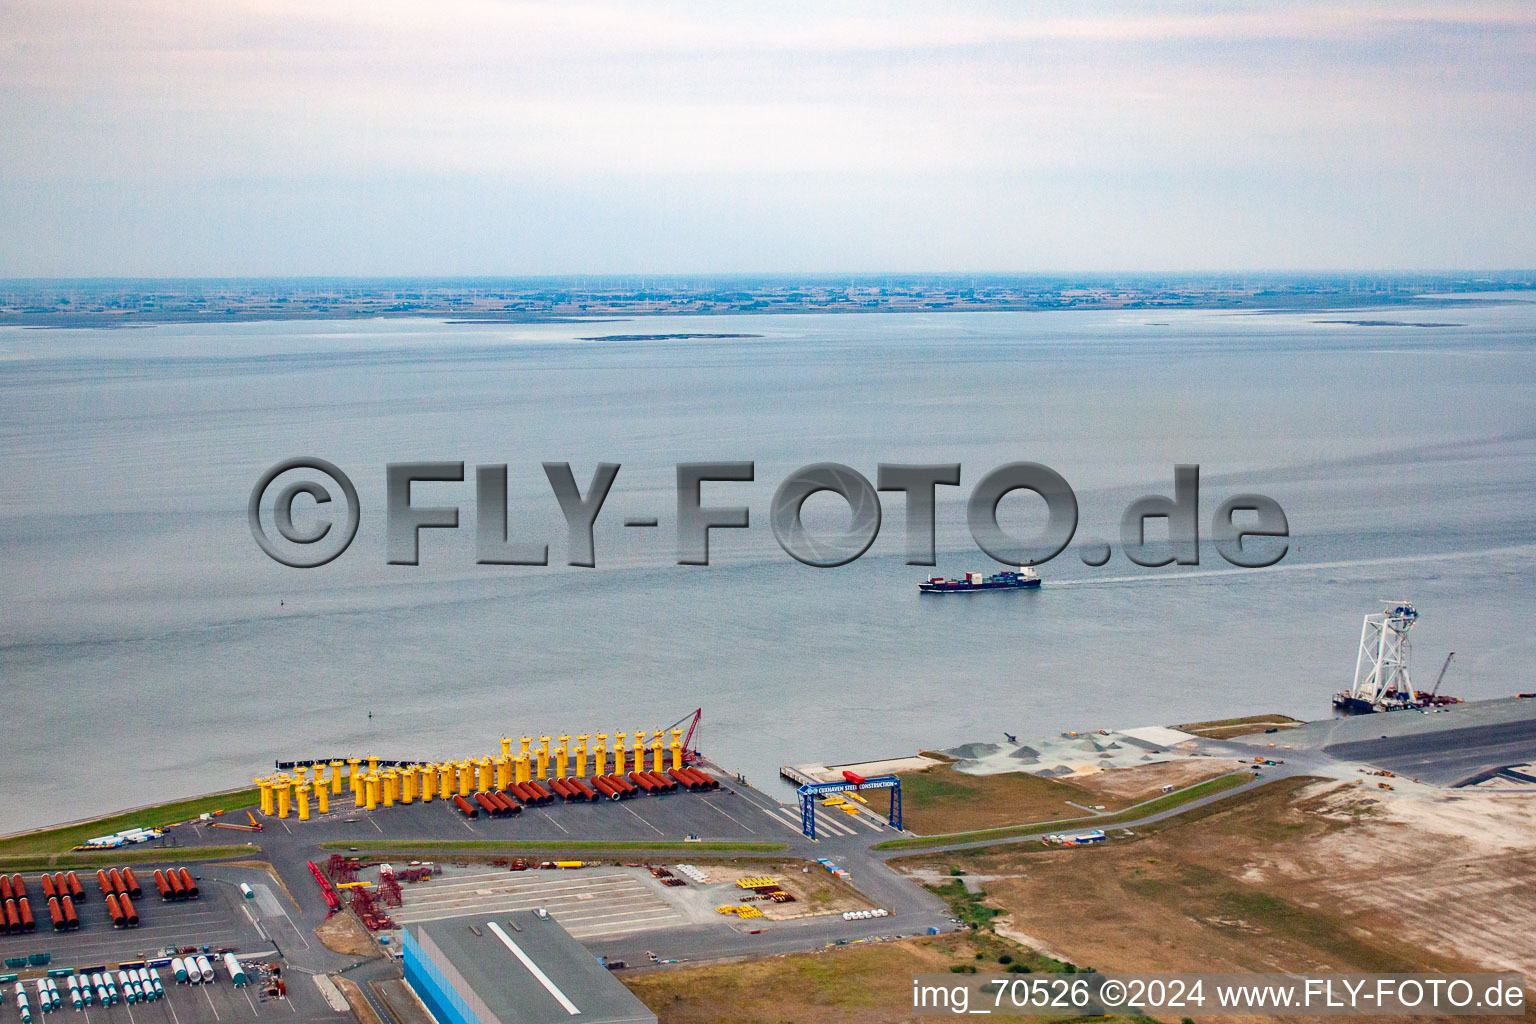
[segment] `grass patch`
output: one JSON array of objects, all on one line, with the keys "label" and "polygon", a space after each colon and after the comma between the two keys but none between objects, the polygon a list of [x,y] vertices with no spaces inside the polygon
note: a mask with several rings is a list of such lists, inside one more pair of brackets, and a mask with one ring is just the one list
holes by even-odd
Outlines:
[{"label": "grass patch", "polygon": [[142,863],[161,863],[218,860],[240,857],[247,857],[260,852],[258,847],[249,844],[224,846],[168,847],[143,846],[97,851],[69,851],[51,854],[24,854],[0,856],[0,870],[11,872],[90,868]]},{"label": "grass patch", "polygon": [[167,803],[77,823],[19,834],[0,840],[0,856],[53,854],[65,852],[89,839],[136,827],[159,828],[193,819],[204,813],[224,812],[256,807],[259,802],[259,790],[250,788]]},{"label": "grass patch", "polygon": [[1171,727],[1180,731],[1209,738],[1219,739],[1264,732],[1269,729],[1285,730],[1305,724],[1298,720],[1281,714],[1268,714],[1184,724]]},{"label": "grass patch", "polygon": [[1090,806],[1104,801],[1088,789],[1074,783],[1018,772],[974,776],[943,765],[901,774],[904,826],[918,834],[931,835],[1010,825],[1053,817],[1070,818],[1084,813],[1072,803]]},{"label": "grass patch", "polygon": [[950,907],[952,915],[961,921],[979,929],[989,928],[993,918],[1002,915],[1004,911],[984,904],[985,895],[984,891],[973,892],[967,889],[963,881],[957,880],[941,884],[930,884],[925,887],[942,898]]},{"label": "grass patch", "polygon": [[1014,838],[1024,838],[1052,833],[1063,828],[1109,827],[1175,808],[1189,802],[1242,785],[1252,777],[1246,772],[1233,772],[1124,809],[1113,814],[1083,817],[948,834],[890,840],[871,847],[876,850],[917,850],[957,844]]},{"label": "grass patch", "polygon": [[664,851],[668,852],[755,853],[780,853],[788,850],[788,844],[775,842],[742,842],[722,841],[691,843],[676,841],[578,841],[495,840],[481,841],[449,840],[375,840],[354,842],[329,842],[321,844],[322,849],[345,851],[355,849],[361,852],[390,852],[403,851],[480,853],[553,852],[562,851],[600,853]]},{"label": "grass patch", "polygon": [[[887,1024],[934,1019],[913,1016],[912,975],[920,973],[956,973],[953,983],[981,986],[981,979],[970,974],[1007,973],[1028,954],[988,931],[971,931],[888,942],[863,942],[817,951],[714,964],[689,965],[621,972],[618,978],[666,1024]],[[982,986],[971,998],[973,1006],[989,1006],[996,988]],[[1135,1020],[1130,1017],[1096,1017],[1096,1024]],[[1034,1021],[1077,1019],[1073,1014],[1054,1017],[1033,1017]],[[1014,958],[1004,965],[1002,956]]]}]

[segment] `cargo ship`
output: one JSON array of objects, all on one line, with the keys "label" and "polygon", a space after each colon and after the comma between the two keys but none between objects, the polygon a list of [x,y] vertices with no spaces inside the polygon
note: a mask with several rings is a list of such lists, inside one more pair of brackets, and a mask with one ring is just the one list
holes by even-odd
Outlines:
[{"label": "cargo ship", "polygon": [[1022,565],[1018,571],[1006,570],[987,576],[979,572],[969,572],[959,579],[951,580],[938,575],[918,584],[921,593],[969,593],[986,591],[1031,589],[1041,587],[1041,577],[1030,567]]}]

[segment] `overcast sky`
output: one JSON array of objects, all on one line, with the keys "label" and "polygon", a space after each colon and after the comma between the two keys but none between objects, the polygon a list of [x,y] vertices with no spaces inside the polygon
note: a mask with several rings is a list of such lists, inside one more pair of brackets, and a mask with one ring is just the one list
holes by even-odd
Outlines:
[{"label": "overcast sky", "polygon": [[8,0],[0,6],[0,276],[985,270],[1504,268],[1536,264],[1536,4],[1477,2],[1175,4],[987,3],[525,3],[488,0]]}]

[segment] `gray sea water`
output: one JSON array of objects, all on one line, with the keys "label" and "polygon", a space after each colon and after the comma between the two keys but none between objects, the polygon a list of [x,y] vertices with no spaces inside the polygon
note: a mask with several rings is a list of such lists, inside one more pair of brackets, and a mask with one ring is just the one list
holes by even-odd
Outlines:
[{"label": "gray sea water", "polygon": [[[0,329],[0,786],[0,832],[248,782],[278,759],[370,751],[388,757],[454,757],[491,749],[498,736],[655,729],[702,705],[704,752],[772,789],[777,765],[806,760],[849,761],[971,741],[1269,712],[1321,718],[1353,672],[1361,616],[1385,599],[1412,599],[1424,615],[1414,635],[1416,677],[1431,680],[1447,650],[1458,652],[1444,689],[1472,698],[1532,690],[1536,605],[1536,304],[1508,302],[1415,311],[1401,319],[1454,327],[1360,326],[1338,321],[1392,319],[1392,313],[1073,312],[660,318],[600,324],[464,325],[414,320],[186,325],[112,331]],[[873,479],[877,462],[960,461],[963,487],[941,492],[939,573],[996,567],[969,539],[962,500],[985,471],[1021,458],[1058,469],[1077,490],[1084,534],[1117,541],[1119,513],[1138,493],[1171,492],[1174,463],[1201,464],[1203,517],[1230,493],[1258,490],[1282,503],[1295,537],[1276,570],[1234,571],[1207,549],[1199,567],[1085,566],[1071,550],[1044,567],[1040,592],[922,599],[914,586],[929,570],[905,565],[902,499],[887,495],[885,527],[867,556],[841,569],[808,569],[779,550],[766,522],[774,487],[797,466],[842,461]],[[415,459],[508,464],[513,531],[551,545],[550,568],[474,565],[474,483],[419,485],[416,501],[461,506],[461,530],[425,532],[419,567],[384,564],[384,464]],[[320,570],[286,569],[256,549],[244,513],[251,486],[269,464],[305,453],[327,458],[351,474],[362,496],[362,527],[350,551]],[[710,568],[676,565],[674,465],[707,459],[755,460],[756,482],[707,486],[707,503],[750,505],[752,528],[714,533]],[[597,527],[597,569],[567,568],[563,522],[539,464],[569,460],[583,488],[599,460],[623,465]],[[753,334],[754,338],[591,342],[582,336],[671,332]],[[1003,505],[1004,524],[1028,533],[1040,510],[1016,496]],[[824,495],[807,505],[812,525],[839,522],[837,505]],[[657,530],[624,529],[628,515],[657,515]]]}]

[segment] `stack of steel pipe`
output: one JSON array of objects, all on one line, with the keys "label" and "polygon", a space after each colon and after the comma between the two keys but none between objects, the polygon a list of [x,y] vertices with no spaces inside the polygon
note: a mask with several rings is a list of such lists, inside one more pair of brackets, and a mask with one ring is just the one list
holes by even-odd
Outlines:
[{"label": "stack of steel pipe", "polygon": [[678,783],[666,775],[653,771],[645,771],[641,773],[658,786],[660,791],[665,792],[675,791],[678,787]]},{"label": "stack of steel pipe", "polygon": [[542,806],[552,802],[553,797],[541,787],[531,781],[523,783],[513,782],[509,784],[509,790],[525,804],[532,806]]},{"label": "stack of steel pipe", "polygon": [[663,788],[650,779],[644,771],[631,771],[627,776],[628,780],[645,792],[649,794],[659,793]]},{"label": "stack of steel pipe", "polygon": [[621,774],[611,774],[598,777],[606,786],[618,792],[620,798],[626,799],[637,795],[639,789]]},{"label": "stack of steel pipe", "polygon": [[568,785],[578,794],[578,798],[590,802],[598,799],[598,794],[591,789],[580,779],[567,779]]},{"label": "stack of steel pipe", "polygon": [[520,802],[505,793],[493,790],[486,793],[487,797],[501,806],[503,816],[513,816],[520,815],[522,811],[522,806]]},{"label": "stack of steel pipe", "polygon": [[474,800],[490,817],[497,818],[505,817],[509,812],[496,797],[498,794],[489,791],[474,794]]},{"label": "stack of steel pipe", "polygon": [[666,774],[679,784],[691,791],[699,790],[705,787],[697,781],[688,777],[679,769],[671,769]]},{"label": "stack of steel pipe", "polygon": [[575,784],[573,779],[556,778],[550,781],[551,787],[557,795],[567,802],[576,801],[587,801],[587,797]]},{"label": "stack of steel pipe", "polygon": [[613,802],[622,799],[624,794],[622,789],[613,785],[605,776],[597,776],[592,779],[592,786],[598,794],[606,797]]},{"label": "stack of steel pipe", "polygon": [[718,789],[720,784],[717,780],[701,771],[691,767],[686,766],[676,770],[685,777],[696,781],[702,788],[710,790]]},{"label": "stack of steel pipe", "polygon": [[478,809],[467,801],[463,796],[456,794],[452,798],[453,802],[464,815],[469,818],[478,818],[479,814]]}]

